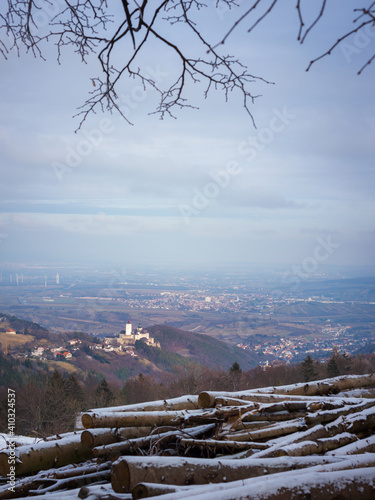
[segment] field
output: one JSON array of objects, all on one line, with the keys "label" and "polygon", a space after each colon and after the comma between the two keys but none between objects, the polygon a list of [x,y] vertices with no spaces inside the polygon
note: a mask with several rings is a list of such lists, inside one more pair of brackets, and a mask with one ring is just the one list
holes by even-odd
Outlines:
[{"label": "field", "polygon": [[16,347],[18,347],[28,342],[32,342],[35,338],[31,335],[16,334],[12,334],[1,332],[0,333],[0,338],[1,350],[5,351],[6,349],[6,345],[9,350],[10,350]]}]

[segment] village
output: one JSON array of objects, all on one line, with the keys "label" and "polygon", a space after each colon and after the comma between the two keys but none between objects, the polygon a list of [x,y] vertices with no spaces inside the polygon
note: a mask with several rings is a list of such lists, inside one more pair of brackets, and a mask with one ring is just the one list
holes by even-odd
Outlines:
[{"label": "village", "polygon": [[[125,330],[123,330],[117,335],[105,337],[103,341],[94,338],[92,339],[97,341],[89,344],[88,348],[92,350],[97,350],[107,352],[112,352],[120,354],[126,354],[134,357],[138,357],[135,351],[135,342],[141,341],[150,346],[160,348],[160,343],[155,341],[153,337],[139,325],[135,329],[129,319],[125,326]],[[14,357],[22,357],[26,355],[30,357],[39,359],[43,361],[48,359],[63,360],[70,361],[73,357],[75,352],[83,348],[83,341],[78,338],[65,340],[65,345],[55,346],[50,345],[38,346],[32,348],[28,348],[28,353],[14,353]],[[11,328],[7,328],[4,333],[8,335],[17,335],[18,332]],[[7,343],[5,343],[5,350],[7,350]]]},{"label": "village", "polygon": [[284,363],[301,362],[307,355],[324,362],[330,355],[335,347],[339,352],[349,355],[354,354],[359,348],[363,348],[370,340],[365,336],[356,335],[350,326],[335,326],[327,325],[321,329],[321,336],[299,336],[286,338],[284,337],[274,336],[268,340],[261,341],[258,339],[251,342],[238,343],[237,347],[254,351],[259,355],[268,358],[265,362],[268,366],[270,360],[278,360]]}]

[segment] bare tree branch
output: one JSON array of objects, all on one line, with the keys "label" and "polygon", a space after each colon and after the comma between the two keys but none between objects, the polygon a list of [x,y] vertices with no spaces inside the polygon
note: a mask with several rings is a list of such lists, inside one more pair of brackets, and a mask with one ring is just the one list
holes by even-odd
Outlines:
[{"label": "bare tree branch", "polygon": [[[273,13],[278,0],[253,0],[244,8],[239,0],[216,0],[212,7],[219,8],[224,7],[229,11],[239,10],[238,17],[228,31],[222,35],[218,43],[210,42],[204,23],[200,22],[202,10],[208,8],[206,1],[192,0],[119,0],[115,3],[104,0],[9,0],[0,6],[0,52],[6,59],[12,50],[21,55],[22,51],[30,52],[36,57],[44,57],[42,51],[46,43],[54,43],[57,50],[57,59],[60,64],[63,49],[72,48],[84,63],[90,55],[96,55],[99,62],[101,74],[91,79],[94,88],[76,116],[80,117],[79,129],[88,116],[98,110],[116,111],[130,124],[129,118],[121,108],[117,92],[120,80],[126,76],[139,81],[143,89],[151,88],[159,94],[159,103],[153,112],[163,118],[167,115],[175,118],[174,110],[195,106],[189,103],[187,95],[189,82],[205,84],[203,94],[206,98],[212,88],[222,90],[227,101],[231,92],[238,92],[242,97],[243,106],[255,125],[249,106],[258,96],[249,91],[254,82],[272,83],[261,77],[253,75],[243,63],[234,56],[222,52],[228,39],[238,27],[248,20],[250,25],[247,31],[252,32],[265,18]],[[180,63],[176,68],[175,76],[171,76],[166,82],[155,81],[145,69],[140,61],[151,45],[155,43],[177,57]],[[330,54],[341,42],[365,27],[375,25],[375,2],[371,1],[367,7],[356,8],[353,12],[354,28],[337,39],[328,50],[311,61],[307,68],[307,72],[314,63]],[[296,8],[298,15],[298,40],[302,44],[325,15],[327,0],[321,0],[317,15],[307,22],[302,11],[308,2],[304,0],[296,0]],[[180,42],[179,32],[181,28],[194,44]],[[358,75],[374,60],[375,54],[359,70]],[[38,20],[42,15],[47,21],[43,26]]]}]

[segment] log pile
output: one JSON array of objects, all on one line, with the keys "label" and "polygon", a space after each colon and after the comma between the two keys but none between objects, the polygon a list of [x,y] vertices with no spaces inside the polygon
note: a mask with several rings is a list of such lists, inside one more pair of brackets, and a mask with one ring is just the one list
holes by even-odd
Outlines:
[{"label": "log pile", "polygon": [[[312,383],[235,392],[204,392],[171,400],[91,410],[80,415],[80,428],[74,432],[52,437],[34,444],[0,450],[0,499],[30,497],[57,499],[74,498],[103,499],[134,499],[158,496],[160,500],[176,500],[181,498],[222,499],[253,498],[262,499],[317,498],[375,498],[375,393],[362,389],[375,387],[375,375],[339,377]],[[14,485],[9,479],[12,473],[15,477]]]}]

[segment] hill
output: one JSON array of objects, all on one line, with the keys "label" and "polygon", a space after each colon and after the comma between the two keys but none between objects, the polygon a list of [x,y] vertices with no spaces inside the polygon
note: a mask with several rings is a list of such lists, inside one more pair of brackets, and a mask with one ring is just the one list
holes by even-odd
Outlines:
[{"label": "hill", "polygon": [[258,364],[254,355],[249,352],[204,334],[200,334],[186,331],[167,325],[156,325],[146,328],[150,333],[159,342],[163,350],[175,353],[189,358],[202,365],[214,368],[229,369],[236,360],[243,369],[249,369],[254,367]]},{"label": "hill", "polygon": [[[237,361],[244,370],[257,366],[254,355],[236,347],[206,335],[186,331],[166,325],[151,326],[148,330],[155,339],[160,342],[161,348],[150,347],[141,341],[137,341],[133,353],[123,352],[108,352],[103,348],[100,340],[86,333],[78,332],[51,333],[40,325],[14,317],[0,314],[1,321],[0,342],[2,351],[8,350],[9,354],[20,363],[19,375],[25,377],[30,375],[36,370],[52,371],[57,368],[61,372],[74,373],[82,379],[93,376],[99,380],[104,376],[110,383],[121,384],[129,378],[141,374],[160,377],[178,367],[203,366],[227,370]],[[38,356],[31,353],[38,347],[45,350]],[[8,327],[18,331],[16,335],[4,332]],[[68,343],[73,339],[79,339],[79,343],[75,345]],[[70,360],[62,355],[64,351],[70,353]],[[61,352],[56,356],[56,350]]]}]

